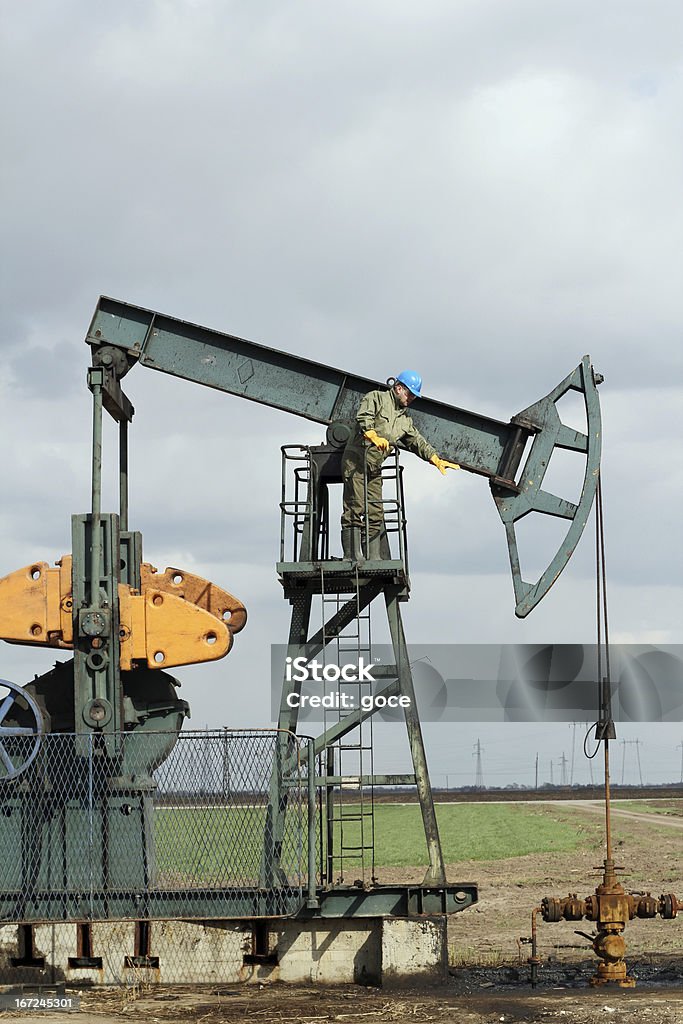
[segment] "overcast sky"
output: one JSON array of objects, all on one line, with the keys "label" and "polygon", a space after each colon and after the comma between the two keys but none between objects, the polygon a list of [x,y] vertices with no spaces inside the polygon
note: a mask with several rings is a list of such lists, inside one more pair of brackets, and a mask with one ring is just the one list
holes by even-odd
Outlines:
[{"label": "overcast sky", "polygon": [[[616,642],[683,643],[680,518],[683,484],[681,459],[683,180],[683,7],[674,0],[439,0],[330,3],[232,0],[2,1],[2,268],[0,399],[3,475],[0,515],[0,575],[38,559],[54,560],[70,548],[70,513],[88,511],[90,418],[85,335],[98,295],[106,294],[382,380],[408,366],[422,372],[429,396],[505,420],[550,391],[588,352],[603,375],[604,479],[611,634]],[[269,644],[285,640],[289,617],[274,570],[279,540],[280,444],[317,442],[322,431],[303,421],[136,367],[124,384],[137,409],[132,432],[131,526],[143,530],[146,558],[204,574],[244,599],[251,618],[229,658],[215,666],[177,671],[196,726],[269,724]],[[592,532],[590,528],[559,583],[525,623],[515,620],[504,533],[484,480],[459,474],[447,478],[406,455],[413,595],[404,617],[412,642],[591,642],[595,636]],[[487,780],[526,779],[536,750],[546,765],[571,750],[569,727],[481,726]],[[474,781],[471,725],[427,729],[434,780]],[[650,782],[677,777],[683,726],[623,727],[619,738],[642,738],[641,758]],[[0,676],[24,683],[55,659],[40,651],[3,646]],[[546,562],[535,537],[526,537],[523,553],[541,569]],[[405,753],[387,768],[406,769]]]}]

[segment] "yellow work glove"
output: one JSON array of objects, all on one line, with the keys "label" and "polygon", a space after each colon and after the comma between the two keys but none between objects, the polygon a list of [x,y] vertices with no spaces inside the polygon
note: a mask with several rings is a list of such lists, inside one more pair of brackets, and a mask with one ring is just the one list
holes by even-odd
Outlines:
[{"label": "yellow work glove", "polygon": [[436,453],[431,457],[430,462],[444,475],[446,475],[446,469],[460,469],[459,465],[446,460],[441,459]]},{"label": "yellow work glove", "polygon": [[390,442],[385,438],[380,436],[373,430],[369,430],[364,433],[364,437],[380,450],[384,452],[388,452],[390,448]]}]

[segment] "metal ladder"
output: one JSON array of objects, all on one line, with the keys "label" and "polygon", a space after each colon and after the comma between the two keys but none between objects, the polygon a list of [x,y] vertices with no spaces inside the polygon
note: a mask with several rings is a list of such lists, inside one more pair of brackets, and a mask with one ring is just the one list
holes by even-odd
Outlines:
[{"label": "metal ladder", "polygon": [[[375,826],[373,718],[371,716],[328,748],[326,774],[339,782],[326,786],[326,874],[330,882],[344,882],[348,871],[354,869],[354,881],[373,881],[375,874]],[[340,633],[328,638],[324,627],[348,600],[348,594],[342,599],[338,592],[328,592],[325,587],[325,567],[321,565],[321,606],[325,664],[342,666],[350,661],[358,665],[362,656],[366,664],[372,663],[372,638],[370,606],[359,612]],[[373,694],[370,682],[357,680],[335,685],[350,697],[354,709],[361,707],[361,697]],[[325,711],[324,729],[349,717],[354,711],[340,708],[335,711]],[[359,585],[357,576],[355,601],[359,604]]]}]

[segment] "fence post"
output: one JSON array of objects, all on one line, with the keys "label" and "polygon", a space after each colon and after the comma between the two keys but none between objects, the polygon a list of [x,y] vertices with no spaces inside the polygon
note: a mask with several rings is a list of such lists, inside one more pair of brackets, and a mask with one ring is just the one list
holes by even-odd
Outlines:
[{"label": "fence post", "polygon": [[308,832],[308,886],[307,909],[319,909],[319,902],[317,895],[317,869],[316,846],[317,823],[316,804],[316,775],[315,742],[313,738],[308,738],[307,743],[308,820],[307,824]]}]

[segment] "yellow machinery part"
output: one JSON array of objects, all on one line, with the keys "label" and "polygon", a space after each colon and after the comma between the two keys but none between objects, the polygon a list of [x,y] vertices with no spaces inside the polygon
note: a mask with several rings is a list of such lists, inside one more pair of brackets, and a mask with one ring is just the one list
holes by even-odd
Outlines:
[{"label": "yellow machinery part", "polygon": [[0,637],[10,642],[71,648],[73,643],[72,574],[72,559],[70,555],[63,557],[56,568],[52,568],[45,562],[34,562],[0,579]]},{"label": "yellow machinery part", "polygon": [[[127,585],[119,585],[121,670],[130,670],[135,662],[145,662],[149,668],[168,668],[216,660],[226,655],[232,646],[233,633],[242,629],[246,621],[246,609],[233,595],[205,579],[179,569],[169,568],[161,574],[146,562],[141,566],[141,594],[134,593]],[[35,562],[0,579],[0,638],[15,643],[73,649],[72,556],[65,554],[54,569],[45,562]]]},{"label": "yellow machinery part", "polygon": [[140,567],[141,577],[141,590],[143,594],[151,589],[178,596],[208,612],[225,623],[234,635],[244,627],[247,617],[246,608],[238,599],[212,582],[184,570],[170,567],[160,574],[150,563],[142,563]]},{"label": "yellow machinery part", "polygon": [[141,595],[135,595],[127,586],[119,585],[121,670],[131,670],[134,661],[144,661],[150,669],[162,669],[220,659],[228,653],[232,644],[232,634],[226,624],[207,611],[179,596],[158,590],[148,589]]}]

